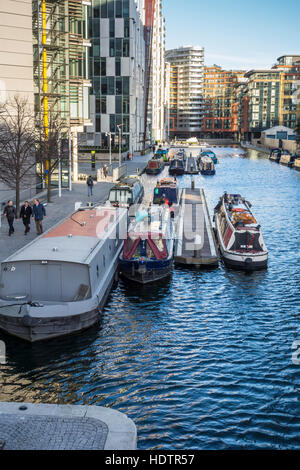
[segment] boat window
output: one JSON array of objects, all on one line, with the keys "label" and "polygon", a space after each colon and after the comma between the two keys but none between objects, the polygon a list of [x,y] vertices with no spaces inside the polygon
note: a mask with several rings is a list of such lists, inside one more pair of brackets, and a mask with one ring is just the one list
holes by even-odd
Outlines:
[{"label": "boat window", "polygon": [[147,258],[152,259],[156,259],[156,257],[151,248],[149,245],[149,244],[147,241],[146,254]]},{"label": "boat window", "polygon": [[163,239],[161,238],[159,239],[153,239],[153,241],[160,252],[164,252],[164,246]]}]

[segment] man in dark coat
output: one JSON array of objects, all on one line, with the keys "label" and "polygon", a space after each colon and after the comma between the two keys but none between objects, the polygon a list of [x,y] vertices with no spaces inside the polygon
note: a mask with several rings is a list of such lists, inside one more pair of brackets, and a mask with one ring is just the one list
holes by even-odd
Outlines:
[{"label": "man in dark coat", "polygon": [[39,199],[35,199],[34,201],[33,210],[33,217],[35,220],[36,225],[37,235],[39,235],[43,233],[43,229],[42,222],[44,218],[46,215],[46,213],[44,205],[40,203]]},{"label": "man in dark coat", "polygon": [[9,228],[9,235],[10,237],[13,232],[14,234],[14,228],[13,226],[14,220],[16,216],[16,209],[14,205],[12,200],[9,200],[4,210],[4,216],[6,216],[8,222]]},{"label": "man in dark coat", "polygon": [[88,193],[88,197],[92,196],[93,194],[93,192],[92,192],[94,184],[92,176],[89,176],[87,179]]},{"label": "man in dark coat", "polygon": [[30,230],[30,222],[32,213],[32,209],[27,200],[24,204],[21,208],[20,214],[20,218],[21,218],[25,227],[25,236]]}]

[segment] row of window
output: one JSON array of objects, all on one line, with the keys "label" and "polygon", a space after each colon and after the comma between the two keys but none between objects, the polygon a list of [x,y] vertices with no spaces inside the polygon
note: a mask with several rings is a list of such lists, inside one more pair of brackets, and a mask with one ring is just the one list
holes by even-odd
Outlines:
[{"label": "row of window", "polygon": [[[110,132],[114,132],[112,133],[118,132],[118,125],[122,125],[122,133],[128,133],[130,129],[130,124],[129,126],[130,120],[129,115],[115,114],[110,114],[109,116],[109,120]],[[96,115],[95,124],[95,128],[96,132],[101,132],[101,115]]]},{"label": "row of window", "polygon": [[[129,114],[130,112],[130,97],[128,96],[116,96],[115,99],[115,112],[118,114]],[[106,114],[107,112],[107,96],[103,96],[99,97],[96,97],[96,114]]]},{"label": "row of window", "polygon": [[93,87],[92,94],[99,95],[99,94],[104,95],[130,95],[130,82],[129,77],[102,77],[100,78],[93,78]]},{"label": "row of window", "polygon": [[96,18],[129,18],[130,14],[130,0],[93,0],[93,17]]}]

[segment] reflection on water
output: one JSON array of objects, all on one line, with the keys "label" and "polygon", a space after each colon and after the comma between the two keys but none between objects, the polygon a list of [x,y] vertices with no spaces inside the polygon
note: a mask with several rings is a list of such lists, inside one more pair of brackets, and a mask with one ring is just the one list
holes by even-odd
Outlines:
[{"label": "reflection on water", "polygon": [[[299,448],[300,419],[299,414],[300,368],[291,362],[293,340],[299,339],[299,281],[300,173],[273,163],[255,151],[249,152],[249,158],[233,157],[229,149],[216,149],[219,160],[214,177],[195,177],[196,185],[204,187],[211,213],[222,191],[239,192],[253,203],[253,210],[262,227],[265,240],[270,252],[269,270],[249,274],[225,269],[221,263],[215,270],[200,270],[188,268],[175,268],[172,276],[158,284],[146,287],[120,282],[112,292],[100,323],[84,333],[39,344],[29,345],[1,333],[7,345],[7,363],[0,368],[0,399],[53,403],[92,404],[113,407],[128,414],[138,424],[139,448],[199,448],[203,449],[244,448]],[[180,178],[181,187],[190,185],[190,176]],[[148,178],[147,187],[151,189],[157,178]]]}]

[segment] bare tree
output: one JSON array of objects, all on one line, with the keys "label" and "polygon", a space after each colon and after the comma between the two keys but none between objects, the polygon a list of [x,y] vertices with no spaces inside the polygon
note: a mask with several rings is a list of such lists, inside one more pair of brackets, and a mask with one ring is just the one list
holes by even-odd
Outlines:
[{"label": "bare tree", "polygon": [[35,159],[35,138],[34,117],[33,110],[30,106],[27,98],[16,95],[0,105],[0,180],[11,189],[15,189],[16,206],[17,212],[19,211],[20,199],[20,191],[21,185],[30,185],[30,180],[35,173],[34,169],[36,164]]},{"label": "bare tree", "polygon": [[47,201],[51,202],[51,178],[53,173],[57,168],[61,159],[63,158],[61,147],[62,138],[66,131],[65,124],[58,117],[51,114],[48,124],[47,131],[45,133],[45,129],[39,130],[36,140],[36,157],[38,172],[42,179],[42,180],[46,182],[47,192]]}]

